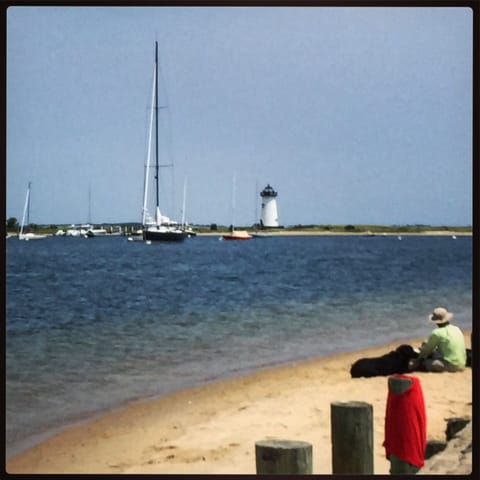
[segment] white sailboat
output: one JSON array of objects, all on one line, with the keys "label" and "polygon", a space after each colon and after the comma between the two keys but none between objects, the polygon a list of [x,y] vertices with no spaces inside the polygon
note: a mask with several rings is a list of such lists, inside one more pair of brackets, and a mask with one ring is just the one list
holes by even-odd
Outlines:
[{"label": "white sailboat", "polygon": [[19,240],[25,240],[27,241],[47,238],[48,235],[44,234],[37,234],[30,232],[24,233],[24,228],[30,224],[29,217],[30,203],[30,199],[31,181],[28,184],[26,197],[22,219],[21,228],[18,236]]},{"label": "white sailboat", "polygon": [[[143,238],[146,241],[164,241],[175,242],[182,241],[189,235],[180,228],[177,223],[161,213],[159,205],[159,177],[158,138],[158,42],[155,42],[155,63],[152,99],[152,112],[150,120],[149,142],[148,146],[147,163],[145,169],[144,198],[144,202],[142,214]],[[153,118],[153,113],[155,113],[155,191],[156,195],[155,216],[153,220],[147,211],[148,185],[149,181],[150,159]]]},{"label": "white sailboat", "polygon": [[189,237],[195,237],[198,235],[186,221],[186,196],[187,184],[187,180],[185,177],[184,182],[183,194],[182,213],[182,218],[181,227],[184,232],[186,232]]},{"label": "white sailboat", "polygon": [[100,237],[106,236],[107,235],[107,231],[106,229],[102,227],[97,228],[91,227],[93,228],[88,229],[84,236],[87,238]]},{"label": "white sailboat", "polygon": [[[226,234],[222,236],[223,240],[249,240],[253,237],[245,230],[235,230],[234,223],[233,221],[230,229],[230,233]],[[232,217],[234,217],[235,206],[236,194],[236,179],[234,174],[233,180],[232,203]]]}]

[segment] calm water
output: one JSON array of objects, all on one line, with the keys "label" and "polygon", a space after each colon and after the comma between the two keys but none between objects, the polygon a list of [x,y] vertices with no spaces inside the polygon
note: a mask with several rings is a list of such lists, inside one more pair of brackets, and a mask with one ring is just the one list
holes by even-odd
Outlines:
[{"label": "calm water", "polygon": [[181,244],[156,244],[130,243],[123,237],[89,239],[51,238],[41,241],[21,242],[14,238],[7,240],[7,338],[7,383],[6,387],[7,455],[15,454],[54,430],[136,398],[149,397],[271,365],[384,343],[395,339],[429,335],[432,327],[426,316],[435,306],[444,305],[455,313],[455,322],[462,328],[471,328],[472,284],[472,237],[386,237],[338,237],[280,237],[238,242],[219,241],[217,237],[198,237]]}]

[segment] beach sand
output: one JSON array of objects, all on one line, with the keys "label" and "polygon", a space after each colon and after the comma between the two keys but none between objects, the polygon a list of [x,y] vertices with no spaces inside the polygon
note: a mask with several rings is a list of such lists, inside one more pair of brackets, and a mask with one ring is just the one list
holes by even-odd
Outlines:
[{"label": "beach sand", "polygon": [[[313,474],[331,474],[330,406],[332,402],[362,401],[372,404],[374,419],[374,474],[388,474],[390,466],[383,447],[386,399],[388,394],[387,377],[351,379],[349,372],[351,364],[358,358],[383,355],[404,342],[418,347],[424,339],[397,340],[374,348],[315,359],[255,372],[251,374],[176,392],[158,399],[134,402],[125,407],[65,430],[27,451],[8,460],[6,465],[8,473],[68,473],[255,474],[255,441],[269,439],[300,440],[313,444]],[[445,440],[446,418],[472,416],[472,369],[467,367],[463,372],[451,373],[414,372],[421,382],[427,411],[427,439]],[[432,473],[444,474],[445,464],[428,462]],[[466,345],[470,349],[470,331],[465,333]],[[462,468],[468,470],[469,466],[463,461]]]}]

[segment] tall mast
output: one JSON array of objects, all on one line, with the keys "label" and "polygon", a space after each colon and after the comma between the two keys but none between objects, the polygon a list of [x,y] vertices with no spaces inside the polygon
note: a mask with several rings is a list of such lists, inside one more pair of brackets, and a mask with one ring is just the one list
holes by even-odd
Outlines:
[{"label": "tall mast", "polygon": [[[27,191],[24,208],[22,218],[21,228],[20,231],[20,235],[24,234],[23,233],[24,226],[28,225],[29,223],[29,212],[27,215],[27,211],[29,210],[30,189],[30,187],[31,183],[29,182],[28,184]],[[24,222],[27,217],[27,223]]]},{"label": "tall mast", "polygon": [[155,169],[156,191],[156,206],[158,211],[159,205],[159,173],[158,150],[158,43],[156,40],[155,45],[155,67],[156,71],[155,78],[155,123],[156,145],[156,160]]},{"label": "tall mast", "polygon": [[88,213],[87,222],[90,226],[92,219],[91,221],[92,216],[91,205],[91,186],[89,183],[88,194]]},{"label": "tall mast", "polygon": [[150,113],[149,128],[147,150],[147,156],[145,165],[144,186],[144,200],[142,214],[142,225],[146,226],[147,210],[148,197],[150,170],[151,166],[150,162],[151,158],[151,145],[152,141],[153,119],[154,112],[155,90],[155,84],[156,70],[154,65],[151,100]]},{"label": "tall mast", "polygon": [[31,186],[31,182],[28,183],[27,202],[27,221],[26,225],[30,225],[29,214],[30,216],[30,204]]}]

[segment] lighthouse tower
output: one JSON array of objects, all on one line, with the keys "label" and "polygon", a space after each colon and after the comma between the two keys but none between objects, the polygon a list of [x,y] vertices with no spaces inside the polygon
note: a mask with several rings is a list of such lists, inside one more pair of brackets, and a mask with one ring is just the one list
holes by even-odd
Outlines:
[{"label": "lighthouse tower", "polygon": [[262,200],[261,207],[261,211],[260,226],[263,228],[279,227],[277,207],[276,200],[278,193],[268,184],[263,190],[260,194]]}]

